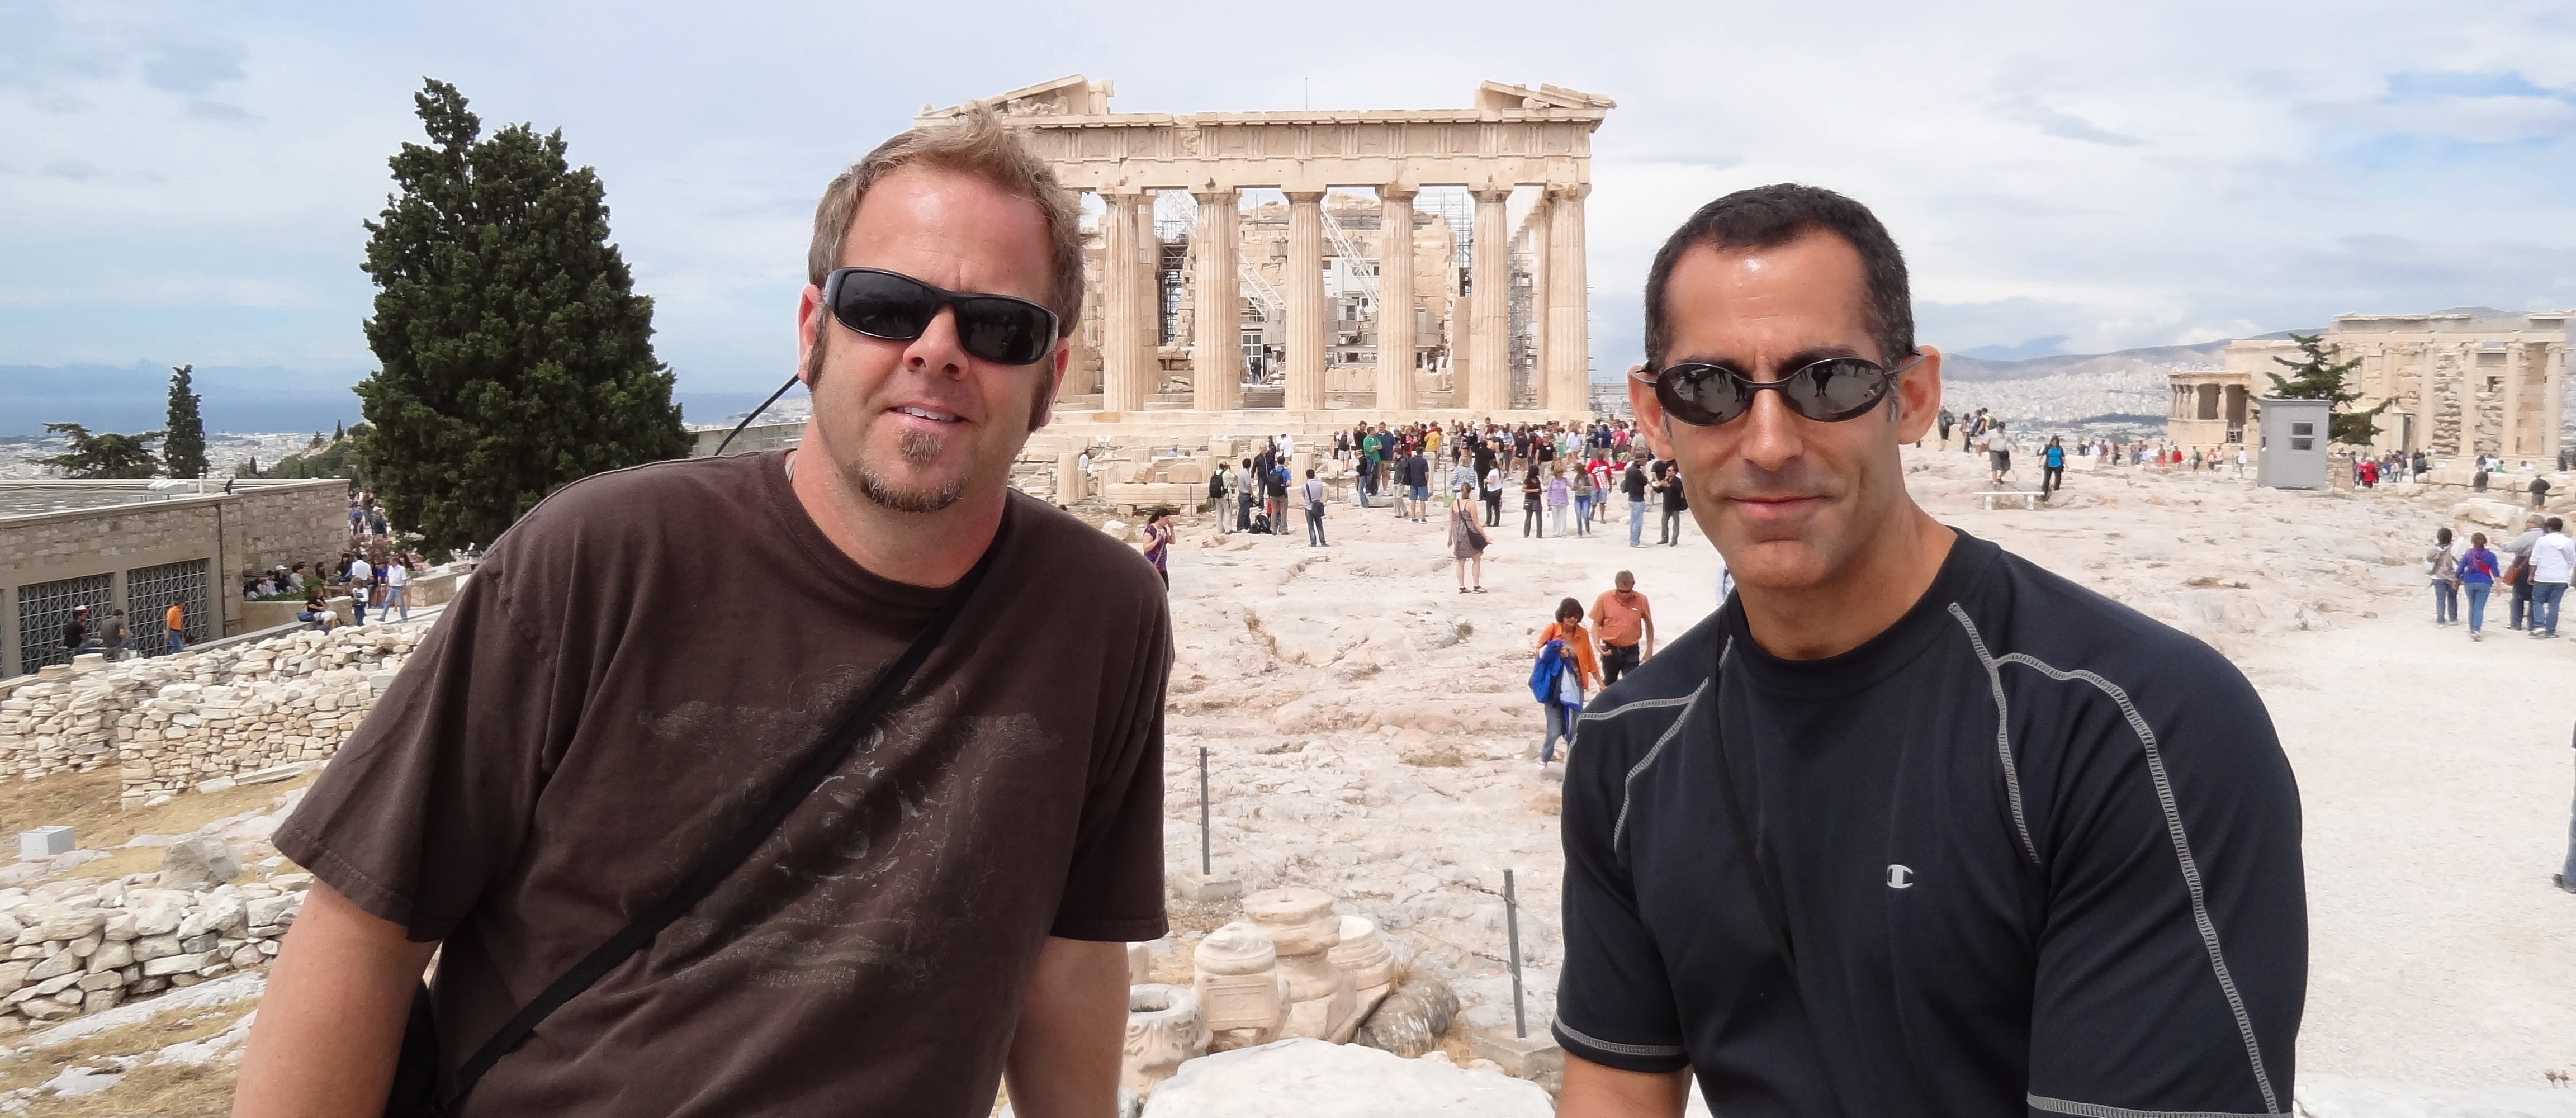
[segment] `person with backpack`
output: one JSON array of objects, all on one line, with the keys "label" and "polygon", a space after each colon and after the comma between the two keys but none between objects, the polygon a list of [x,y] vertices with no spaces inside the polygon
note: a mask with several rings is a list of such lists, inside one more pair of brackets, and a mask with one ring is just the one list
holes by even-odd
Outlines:
[{"label": "person with backpack", "polygon": [[2052,436],[2042,454],[2043,476],[2041,499],[2046,501],[2053,492],[2062,489],[2065,460],[2065,451],[2060,437]]},{"label": "person with backpack", "polygon": [[2508,631],[2524,631],[2531,600],[2530,569],[2530,551],[2541,535],[2542,516],[2535,514],[2526,517],[2526,530],[2520,534],[2495,546],[2501,556],[2510,556],[2502,580],[2508,588],[2509,598]]},{"label": "person with backpack", "polygon": [[[1462,486],[1452,507],[1448,523],[1447,541],[1452,550],[1460,593],[1484,593],[1481,583],[1481,555],[1489,545],[1489,538],[1478,522],[1473,488]],[[1472,565],[1474,578],[1472,588],[1469,582],[1469,573]]]},{"label": "person with backpack", "polygon": [[2544,507],[2547,494],[2551,487],[2551,483],[2545,477],[2535,476],[2527,487],[2531,497],[2531,508],[2539,509]]},{"label": "person with backpack", "polygon": [[1539,632],[1532,682],[1533,693],[1545,710],[1545,730],[1540,749],[1539,765],[1543,772],[1553,759],[1556,742],[1562,740],[1570,752],[1574,742],[1585,695],[1599,687],[1600,672],[1598,654],[1589,631],[1583,626],[1584,608],[1579,601],[1568,596],[1559,602],[1551,622]]},{"label": "person with backpack", "polygon": [[2482,641],[2483,618],[2485,607],[2499,573],[2497,556],[2487,545],[2487,537],[2482,533],[2471,533],[2468,549],[2459,556],[2456,567],[2460,583],[2467,595],[2469,632],[2473,641]]},{"label": "person with backpack", "polygon": [[2459,604],[2458,599],[2457,558],[2452,552],[2453,531],[2447,527],[2437,528],[2434,545],[2426,555],[2427,572],[2433,594],[2436,627],[2444,627],[2458,619]]}]

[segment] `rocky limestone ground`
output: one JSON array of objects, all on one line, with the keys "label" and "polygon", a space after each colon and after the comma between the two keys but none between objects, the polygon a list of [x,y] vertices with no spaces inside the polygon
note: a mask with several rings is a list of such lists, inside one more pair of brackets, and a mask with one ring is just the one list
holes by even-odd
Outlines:
[{"label": "rocky limestone ground", "polygon": [[[2041,510],[1982,509],[1983,456],[1908,451],[1909,487],[1934,515],[2203,639],[2231,657],[2265,695],[2303,786],[2314,957],[2300,1068],[2316,1075],[2317,1114],[2467,1114],[2482,1090],[2548,1090],[2550,1072],[2576,1072],[2576,899],[2548,888],[2568,827],[2576,642],[2534,642],[2506,632],[2499,600],[2485,644],[2431,625],[2419,560],[2436,526],[2489,530],[2451,515],[2466,492],[2297,493],[2256,489],[2231,471],[2069,470],[2069,489]],[[1198,868],[1198,751],[1208,751],[1212,855],[1250,890],[1300,883],[1329,890],[1456,979],[1473,1025],[1509,1024],[1501,871],[1515,869],[1529,1027],[1544,1030],[1561,952],[1556,782],[1534,764],[1540,717],[1524,686],[1532,643],[1560,597],[1590,602],[1621,568],[1635,571],[1669,638],[1715,608],[1713,554],[1693,525],[1679,547],[1627,548],[1624,517],[1599,536],[1524,540],[1509,509],[1485,564],[1486,595],[1457,594],[1437,506],[1427,524],[1342,504],[1328,514],[1326,549],[1291,536],[1216,535],[1210,522],[1185,523],[1171,566],[1177,653],[1166,764],[1169,857],[1175,870]],[[1175,901],[1182,940],[1233,917]],[[2559,1113],[2495,1095],[2496,1113]]]}]

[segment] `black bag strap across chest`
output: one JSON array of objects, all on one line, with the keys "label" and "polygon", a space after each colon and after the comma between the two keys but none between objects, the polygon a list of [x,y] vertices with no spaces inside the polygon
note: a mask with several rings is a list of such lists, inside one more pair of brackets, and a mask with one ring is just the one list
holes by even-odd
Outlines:
[{"label": "black bag strap across chest", "polygon": [[[858,701],[832,724],[817,747],[774,789],[762,807],[704,855],[678,884],[532,998],[450,1076],[438,1081],[424,1108],[411,1113],[437,1115],[451,1112],[493,1065],[518,1045],[551,1014],[647,945],[658,933],[705,898],[760,847],[807,797],[844,764],[857,744],[899,696],[941,642],[1002,549],[1007,522],[976,564],[950,588],[919,634]],[[398,1082],[389,1113],[399,1113],[408,1092]],[[426,1001],[416,1003],[412,1029],[422,1026]]]}]

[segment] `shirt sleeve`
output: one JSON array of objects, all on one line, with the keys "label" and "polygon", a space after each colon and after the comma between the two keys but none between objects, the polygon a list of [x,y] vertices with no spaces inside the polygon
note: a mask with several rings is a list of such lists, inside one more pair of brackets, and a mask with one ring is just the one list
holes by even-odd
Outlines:
[{"label": "shirt sleeve", "polygon": [[2034,985],[2029,1093],[2032,1114],[2193,1113],[2217,1115],[2286,1113],[2291,1101],[2296,1037],[2303,1007],[2308,949],[2298,792],[2266,711],[2251,686],[2212,651],[2195,647],[2197,665],[2177,665],[2148,683],[2162,700],[2148,702],[2097,681],[2105,701],[2087,704],[2065,772],[2055,774],[2055,806],[2038,825],[2049,894]]},{"label": "shirt sleeve", "polygon": [[562,685],[563,661],[512,615],[512,559],[498,548],[473,575],[273,840],[280,851],[372,915],[401,925],[415,942],[441,941],[519,855],[550,757],[570,738],[581,708],[581,687]]},{"label": "shirt sleeve", "polygon": [[1621,764],[1606,743],[1570,754],[1564,789],[1561,830],[1565,861],[1562,895],[1565,956],[1552,1032],[1564,1051],[1601,1065],[1634,1072],[1667,1073],[1688,1066],[1679,1019],[1661,952],[1639,913],[1630,875],[1616,848],[1613,831],[1621,802]]},{"label": "shirt sleeve", "polygon": [[1078,824],[1075,852],[1049,936],[1074,940],[1128,942],[1156,939],[1168,931],[1164,902],[1162,829],[1164,708],[1172,651],[1169,615],[1158,596],[1138,640],[1129,687],[1095,769]]}]

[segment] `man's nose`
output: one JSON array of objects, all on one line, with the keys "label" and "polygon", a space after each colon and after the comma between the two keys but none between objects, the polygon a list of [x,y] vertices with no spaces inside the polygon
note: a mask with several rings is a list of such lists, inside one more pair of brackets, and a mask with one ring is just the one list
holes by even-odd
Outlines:
[{"label": "man's nose", "polygon": [[944,305],[939,308],[921,335],[908,344],[903,355],[906,369],[935,375],[952,376],[962,375],[967,368],[967,356],[962,350],[953,307]]},{"label": "man's nose", "polygon": [[1738,421],[1744,427],[1737,444],[1737,455],[1760,470],[1775,471],[1799,455],[1803,448],[1803,433],[1799,425],[1804,422],[1775,391],[1756,392],[1747,414]]}]

